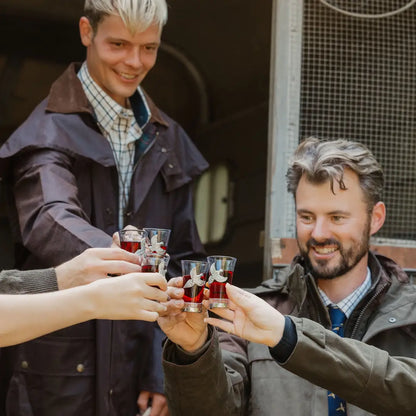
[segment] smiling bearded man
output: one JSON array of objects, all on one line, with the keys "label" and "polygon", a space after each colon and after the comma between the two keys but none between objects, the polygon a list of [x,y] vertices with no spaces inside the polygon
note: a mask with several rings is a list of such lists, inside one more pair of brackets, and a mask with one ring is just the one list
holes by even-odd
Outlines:
[{"label": "smiling bearded man", "polygon": [[[288,415],[293,416],[326,416],[414,415],[415,403],[413,392],[416,384],[416,291],[405,272],[394,261],[369,250],[369,238],[381,228],[386,216],[385,206],[381,199],[384,181],[382,168],[369,149],[360,143],[346,140],[323,141],[311,137],[300,144],[293,155],[287,173],[287,188],[295,198],[297,237],[300,252],[288,267],[275,271],[274,276],[249,292],[228,285],[229,308],[211,310],[223,320],[210,315],[180,313],[181,304],[172,289],[170,306],[178,314],[160,318],[158,323],[169,338],[163,349],[166,392],[172,416],[227,416],[231,415],[262,416]],[[168,282],[176,290],[184,284],[179,277]],[[208,384],[210,393],[194,387]],[[227,332],[215,331],[214,325]]]},{"label": "smiling bearded man", "polygon": [[306,269],[319,281],[323,279],[330,280],[344,275],[361,263],[367,264],[370,236],[375,231],[371,229],[371,213],[369,214],[362,190],[359,186],[358,179],[352,171],[346,169],[339,181],[342,181],[342,187],[337,180],[332,187],[329,179],[320,182],[308,180],[306,174],[301,178],[296,192],[297,232],[297,238],[300,254],[304,259]]}]

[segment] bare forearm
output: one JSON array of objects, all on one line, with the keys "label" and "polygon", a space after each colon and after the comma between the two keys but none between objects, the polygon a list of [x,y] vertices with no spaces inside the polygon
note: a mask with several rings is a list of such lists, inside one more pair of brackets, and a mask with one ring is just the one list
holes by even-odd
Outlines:
[{"label": "bare forearm", "polygon": [[144,320],[153,322],[159,317],[159,313],[166,312],[166,308],[162,303],[167,301],[167,283],[164,277],[157,273],[131,273],[113,278],[99,279],[89,284],[60,291],[42,294],[26,295],[0,295],[0,346],[23,342],[41,335],[69,326],[92,319],[109,319],[120,320],[133,319]]},{"label": "bare forearm", "polygon": [[94,299],[89,288],[85,287],[81,288],[76,288],[69,290],[40,294],[14,295],[0,295],[0,346],[4,346],[24,342],[28,340],[62,328],[68,326],[94,318]]}]

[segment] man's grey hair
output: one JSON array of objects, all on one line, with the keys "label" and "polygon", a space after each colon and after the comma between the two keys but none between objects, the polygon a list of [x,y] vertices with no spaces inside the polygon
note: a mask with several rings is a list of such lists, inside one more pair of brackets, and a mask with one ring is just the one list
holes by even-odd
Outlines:
[{"label": "man's grey hair", "polygon": [[341,139],[332,141],[322,141],[314,137],[311,137],[304,140],[297,148],[291,160],[286,174],[287,184],[287,190],[295,196],[298,185],[302,176],[305,175],[306,179],[312,183],[321,184],[329,181],[332,192],[334,192],[334,180],[339,184],[340,189],[346,189],[343,179],[344,171],[347,168],[356,173],[357,175],[367,203],[370,210],[381,200],[384,183],[384,176],[382,168],[374,156],[366,146],[360,143]]},{"label": "man's grey hair", "polygon": [[132,33],[141,32],[145,30],[150,26],[154,24],[158,25],[161,29],[166,22],[168,14],[166,0],[86,0],[84,6],[84,15],[88,18],[95,34],[100,21],[105,17],[111,15],[120,16],[127,28]]}]

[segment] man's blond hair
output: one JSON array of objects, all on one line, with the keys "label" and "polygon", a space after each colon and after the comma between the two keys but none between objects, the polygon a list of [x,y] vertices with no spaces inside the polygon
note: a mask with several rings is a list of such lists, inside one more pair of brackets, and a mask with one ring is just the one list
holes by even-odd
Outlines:
[{"label": "man's blond hair", "polygon": [[167,19],[167,5],[165,0],[86,0],[84,6],[84,14],[89,20],[94,32],[96,32],[98,25],[103,18],[110,15],[120,16],[127,28],[132,33],[141,32],[145,30],[150,26],[154,24],[158,25],[161,30]]}]

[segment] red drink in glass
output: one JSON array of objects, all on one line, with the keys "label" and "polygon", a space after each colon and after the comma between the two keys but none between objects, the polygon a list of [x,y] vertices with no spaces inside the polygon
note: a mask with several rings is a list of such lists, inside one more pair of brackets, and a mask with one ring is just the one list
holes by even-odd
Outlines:
[{"label": "red drink in glass", "polygon": [[158,271],[158,266],[156,265],[143,265],[141,266],[142,272],[153,273],[157,273]]},{"label": "red drink in glass", "polygon": [[223,283],[222,283],[215,281],[210,284],[209,291],[209,296],[210,298],[223,299],[228,299],[225,286],[227,282],[228,283],[232,284],[233,275],[233,271],[225,271],[223,274],[224,278],[225,276],[227,277],[227,281]]},{"label": "red drink in glass", "polygon": [[233,277],[236,260],[236,258],[228,256],[217,255],[207,257],[209,268],[209,276],[208,280],[209,286],[209,298],[210,308],[224,308],[228,307],[228,297],[226,291],[226,283],[232,284]]},{"label": "red drink in glass", "polygon": [[120,247],[125,250],[129,252],[137,254],[141,254],[144,248],[145,241],[147,237],[147,232],[141,229],[133,228],[126,228],[119,231]]},{"label": "red drink in glass", "polygon": [[204,296],[204,292],[207,276],[207,261],[191,260],[184,259],[186,260],[181,260],[181,266],[182,270],[184,294],[183,298],[184,302],[184,307],[183,311],[199,313],[203,311],[202,303]]},{"label": "red drink in glass", "polygon": [[137,251],[141,249],[141,242],[139,241],[121,241],[120,243],[120,247],[125,250],[132,253],[136,253]]},{"label": "red drink in glass", "polygon": [[147,273],[159,273],[165,276],[167,271],[167,267],[170,259],[170,257],[167,253],[163,256],[154,255],[150,253],[143,255],[142,258],[141,271]]},{"label": "red drink in glass", "polygon": [[[204,293],[203,288],[204,290],[204,286],[193,285],[192,287],[184,289],[184,294],[183,299],[185,302],[194,303],[201,303],[203,299]],[[184,276],[183,277],[183,281],[184,287],[188,281],[192,279],[190,275],[186,275]],[[206,274],[200,277],[205,281],[206,279]]]}]

